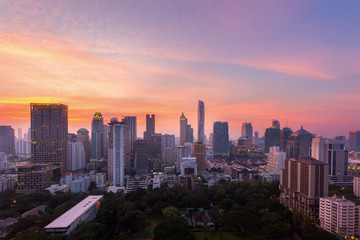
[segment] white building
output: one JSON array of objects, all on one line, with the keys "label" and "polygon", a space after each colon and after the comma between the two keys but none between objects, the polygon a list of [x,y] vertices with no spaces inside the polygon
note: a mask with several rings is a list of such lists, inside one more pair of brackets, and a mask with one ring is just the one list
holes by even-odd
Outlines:
[{"label": "white building", "polygon": [[358,177],[354,177],[353,182],[353,191],[355,196],[360,197],[360,178]]},{"label": "white building", "polygon": [[5,192],[6,190],[14,188],[15,180],[15,178],[11,177],[0,177],[0,192]]},{"label": "white building", "polygon": [[0,152],[0,171],[5,170],[7,170],[9,167],[9,162],[7,160],[7,156],[4,152]]},{"label": "white building", "polygon": [[81,176],[76,179],[70,182],[70,191],[73,193],[83,192],[87,192],[90,185],[91,179],[91,178],[92,177],[88,176],[83,177]]},{"label": "white building", "polygon": [[55,195],[57,191],[58,192],[69,192],[69,185],[64,185],[54,184],[47,188],[45,188],[45,190],[49,191],[50,194]]},{"label": "white building", "polygon": [[85,222],[90,220],[95,216],[100,205],[101,200],[103,199],[103,195],[93,195],[89,196],[83,200],[66,212],[52,222],[46,226],[44,228],[46,232],[51,233],[62,235],[68,235],[75,230],[78,225],[82,222]]},{"label": "white building", "polygon": [[97,174],[92,174],[90,175],[91,179],[91,181],[96,183],[97,187],[104,187],[106,184],[106,174],[102,173],[95,173]]},{"label": "white building", "polygon": [[148,180],[147,182],[147,177],[143,176],[141,177],[133,177],[129,178],[127,182],[126,193],[127,193],[138,190],[137,189],[137,188],[141,188],[146,190],[147,188]]},{"label": "white building", "polygon": [[125,124],[121,122],[117,122],[117,118],[111,120],[109,132],[109,136],[108,167],[108,174],[109,182],[112,182],[112,185],[121,187],[124,186],[124,172],[125,142],[124,136],[125,132]]},{"label": "white building", "polygon": [[16,154],[22,156],[24,156],[26,158],[30,157],[31,153],[31,142],[24,139],[19,139],[18,141],[17,139],[15,146]]},{"label": "white building", "polygon": [[280,152],[280,147],[276,146],[273,146],[269,148],[269,151],[268,162],[266,166],[266,172],[271,173],[280,173],[280,170],[285,168],[285,166],[286,152]]},{"label": "white building", "polygon": [[79,170],[84,169],[86,165],[85,162],[85,153],[84,148],[82,142],[78,141],[76,142],[69,142],[68,145],[68,171],[75,171]]},{"label": "white building", "polygon": [[181,172],[180,168],[181,169],[180,163],[181,163],[183,157],[188,157],[190,156],[190,152],[189,149],[183,146],[178,146],[177,149],[177,158],[176,171],[180,173]]},{"label": "white building", "polygon": [[320,227],[331,233],[336,233],[343,237],[347,236],[348,237],[358,236],[359,232],[359,208],[360,206],[356,206],[355,203],[345,199],[344,197],[338,199],[335,194],[333,197],[324,197],[320,198],[319,216],[320,220]]},{"label": "white building", "polygon": [[197,175],[197,166],[196,157],[183,157],[181,162],[180,164],[181,174],[182,176],[194,174],[195,175]]}]

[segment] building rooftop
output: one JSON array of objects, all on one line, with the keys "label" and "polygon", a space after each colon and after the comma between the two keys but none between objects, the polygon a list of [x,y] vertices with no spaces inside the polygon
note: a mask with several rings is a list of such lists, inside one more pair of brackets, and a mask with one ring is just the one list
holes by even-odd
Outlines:
[{"label": "building rooftop", "polygon": [[66,228],[70,226],[75,220],[83,214],[94,205],[98,201],[102,199],[104,195],[91,195],[84,199],[76,205],[56,219],[45,227],[45,229],[58,228]]},{"label": "building rooftop", "polygon": [[292,161],[295,161],[309,164],[316,165],[327,165],[327,163],[320,161],[317,160],[313,158],[307,157],[302,157],[300,156],[296,158],[291,158]]},{"label": "building rooftop", "polygon": [[41,205],[39,206],[34,208],[26,212],[21,215],[21,218],[24,218],[31,215],[35,215],[38,214],[39,210],[40,211],[46,210],[44,209],[48,206],[46,205]]},{"label": "building rooftop", "polygon": [[303,126],[300,127],[302,128],[292,134],[292,136],[307,135],[312,135],[313,137],[313,134],[309,132],[304,129],[303,130]]},{"label": "building rooftop", "polygon": [[80,128],[77,132],[78,133],[89,133],[89,131],[88,130],[84,128]]}]

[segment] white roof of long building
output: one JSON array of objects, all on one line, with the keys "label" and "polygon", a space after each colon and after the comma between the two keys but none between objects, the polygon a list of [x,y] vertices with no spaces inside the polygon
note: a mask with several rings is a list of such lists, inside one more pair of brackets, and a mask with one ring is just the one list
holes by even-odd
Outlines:
[{"label": "white roof of long building", "polygon": [[97,202],[103,198],[103,195],[92,195],[87,197],[80,202],[69,210],[56,219],[45,227],[45,229],[54,228],[66,228],[70,226],[75,220],[83,214]]}]

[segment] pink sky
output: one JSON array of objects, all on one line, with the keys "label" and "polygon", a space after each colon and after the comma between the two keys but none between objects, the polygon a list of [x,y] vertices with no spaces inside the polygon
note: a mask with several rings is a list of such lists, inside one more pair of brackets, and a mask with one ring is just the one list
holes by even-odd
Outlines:
[{"label": "pink sky", "polygon": [[229,121],[231,139],[240,137],[241,122],[251,122],[261,137],[273,118],[277,119],[285,126],[285,118],[295,131],[302,125],[309,131],[324,136],[348,135],[348,130],[360,130],[359,59],[360,21],[359,2],[348,0],[347,5],[335,2],[291,1],[94,1],[67,1],[54,2],[38,1],[1,1],[0,9],[0,124],[26,128],[30,126],[29,102],[46,102],[63,103],[69,105],[69,131],[73,132],[82,127],[90,129],[91,117],[95,111],[102,112],[106,119],[128,115],[138,117],[138,136],[143,136],[145,113],[156,113],[156,132],[179,134],[179,117],[183,111],[197,134],[197,100],[205,101],[206,116],[205,132],[209,136],[214,121]]}]

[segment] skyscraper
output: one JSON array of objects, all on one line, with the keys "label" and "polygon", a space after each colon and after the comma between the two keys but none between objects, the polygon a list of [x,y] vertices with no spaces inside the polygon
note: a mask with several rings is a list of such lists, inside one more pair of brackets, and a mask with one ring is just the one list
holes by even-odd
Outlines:
[{"label": "skyscraper", "polygon": [[349,146],[350,150],[359,151],[360,151],[360,131],[350,131],[349,136]]},{"label": "skyscraper", "polygon": [[183,157],[189,157],[190,155],[189,149],[187,147],[183,146],[178,146],[177,149],[177,156],[176,171],[179,172],[180,172],[181,166],[181,162]]},{"label": "skyscraper", "polygon": [[204,102],[199,100],[198,103],[198,137],[197,141],[200,142],[205,143],[204,135],[205,135],[204,129],[205,111]]},{"label": "skyscraper", "polygon": [[151,118],[149,114],[147,114],[146,117],[146,132],[151,133],[149,134],[154,134],[155,132],[155,115],[153,114],[152,113]]},{"label": "skyscraper", "polygon": [[74,141],[76,142],[68,142],[68,165],[67,163],[68,169],[66,170],[71,171],[75,171],[79,170],[84,169],[86,165],[85,160],[85,153],[84,148],[82,142],[78,141]]},{"label": "skyscraper", "polygon": [[15,154],[15,133],[14,129],[10,126],[0,126],[0,152],[4,152],[7,154]]},{"label": "skyscraper", "polygon": [[23,139],[22,128],[19,127],[18,130],[18,139]]},{"label": "skyscraper", "polygon": [[126,124],[122,122],[118,122],[117,118],[112,118],[109,124],[109,137],[108,141],[109,141],[108,145],[109,149],[108,154],[108,177],[110,182],[113,182],[113,186],[124,186],[125,164],[125,130]]},{"label": "skyscraper", "polygon": [[307,131],[301,126],[301,129],[292,134],[289,138],[288,137],[286,148],[287,158],[291,158],[299,156],[308,157],[310,156],[310,151],[312,142],[313,134]]},{"label": "skyscraper", "polygon": [[175,146],[175,135],[174,135],[165,134],[161,136],[161,150],[162,154],[164,152],[166,148],[174,148]]},{"label": "skyscraper", "polygon": [[62,172],[67,170],[67,145],[68,123],[68,106],[63,104],[30,103],[31,117],[31,154],[33,163],[51,163],[59,166]]},{"label": "skyscraper", "polygon": [[206,151],[206,147],[204,143],[200,142],[195,142],[193,145],[193,149],[192,156],[195,157],[196,157],[197,169],[198,173],[206,171],[205,170],[205,165]]},{"label": "skyscraper", "polygon": [[292,134],[292,130],[289,128],[285,127],[281,130],[280,137],[280,150],[284,152],[286,151],[286,148],[287,140],[290,136]]},{"label": "skyscraper", "polygon": [[147,174],[148,172],[149,165],[148,160],[148,142],[145,140],[136,140],[136,148],[135,167],[136,171],[138,175],[140,175]]},{"label": "skyscraper", "polygon": [[265,134],[265,152],[268,153],[271,146],[280,146],[280,129],[275,127],[270,127],[266,129]]},{"label": "skyscraper", "polygon": [[[136,116],[126,116],[124,117],[123,118],[123,122],[126,122],[128,126],[129,135],[129,139],[128,139],[131,152],[134,152],[135,145],[135,141],[137,137],[137,120]],[[154,127],[155,129],[155,124]],[[154,118],[155,120],[155,117]]]},{"label": "skyscraper", "polygon": [[96,112],[94,115],[92,122],[92,129],[91,140],[92,148],[91,146],[92,154],[92,159],[102,159],[104,156],[104,145],[103,140],[104,142],[103,123],[103,118],[100,112]]},{"label": "skyscraper", "polygon": [[241,133],[241,137],[247,137],[247,139],[252,139],[253,137],[253,128],[251,123],[244,122],[243,124],[242,122]]},{"label": "skyscraper", "polygon": [[229,142],[228,123],[226,122],[217,121],[219,122],[214,122],[213,129],[213,149],[214,155],[228,155],[229,153]]},{"label": "skyscraper", "polygon": [[182,145],[183,147],[186,142],[187,138],[187,119],[184,115],[184,114],[183,112],[180,118],[180,143],[181,147]]},{"label": "skyscraper", "polygon": [[186,139],[185,143],[193,143],[194,141],[194,136],[193,129],[190,124],[188,124],[186,130]]},{"label": "skyscraper", "polygon": [[280,129],[280,122],[277,120],[273,119],[272,122],[272,127],[279,129]]},{"label": "skyscraper", "polygon": [[80,141],[83,145],[84,150],[85,154],[85,163],[89,163],[90,162],[91,154],[91,145],[89,137],[89,132],[88,130],[84,128],[80,128],[77,132],[77,140]]}]

